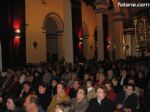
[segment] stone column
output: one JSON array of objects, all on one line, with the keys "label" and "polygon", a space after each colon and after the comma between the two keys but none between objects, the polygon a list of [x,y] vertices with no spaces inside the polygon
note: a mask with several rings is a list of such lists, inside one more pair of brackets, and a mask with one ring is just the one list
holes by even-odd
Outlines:
[{"label": "stone column", "polygon": [[114,20],[115,34],[115,44],[114,42],[115,48],[115,58],[118,59],[123,58],[123,33],[124,35],[123,31],[124,33],[123,29],[124,31],[123,26],[123,20],[124,14],[122,13],[115,13],[114,16]]},{"label": "stone column", "polygon": [[132,43],[131,45],[132,39],[132,35],[129,33],[125,35],[126,47],[126,56],[131,56],[131,47]]},{"label": "stone column", "polygon": [[107,2],[105,2],[97,1],[96,4],[96,12],[97,26],[97,43],[94,44],[97,44],[98,49],[98,53],[97,60],[103,60],[104,58],[104,41],[103,26],[103,13],[105,13],[106,9],[107,11],[108,6]]},{"label": "stone column", "polygon": [[57,46],[58,44],[58,60],[61,60],[63,58],[64,54],[64,46],[63,41],[64,37],[62,33],[58,33],[58,39],[57,44],[58,42]]},{"label": "stone column", "polygon": [[68,62],[72,63],[73,61],[73,45],[72,30],[72,19],[71,8],[71,4],[70,0],[64,0],[64,37],[63,41],[64,47],[64,57],[66,62]]}]

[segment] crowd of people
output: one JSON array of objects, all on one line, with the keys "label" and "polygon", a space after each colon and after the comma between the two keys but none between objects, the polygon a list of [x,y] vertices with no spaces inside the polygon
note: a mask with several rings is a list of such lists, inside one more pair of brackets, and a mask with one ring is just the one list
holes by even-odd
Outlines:
[{"label": "crowd of people", "polygon": [[9,69],[4,71],[0,73],[0,112],[150,112],[150,102],[149,104],[150,96],[150,58],[135,58],[131,57],[124,60],[116,60],[112,61],[108,60],[102,61],[86,61],[81,63],[77,62],[72,64],[63,62],[49,63],[43,63],[27,64],[26,67],[19,69]]}]

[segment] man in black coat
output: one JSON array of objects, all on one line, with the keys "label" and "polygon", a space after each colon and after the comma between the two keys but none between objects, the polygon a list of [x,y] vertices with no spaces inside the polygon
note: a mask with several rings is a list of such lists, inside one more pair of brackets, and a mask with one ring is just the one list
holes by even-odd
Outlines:
[{"label": "man in black coat", "polygon": [[89,103],[89,105],[86,111],[87,112],[114,112],[114,105],[106,96],[107,92],[107,88],[105,86],[101,85],[102,86],[98,86],[96,90],[96,98],[91,99]]},{"label": "man in black coat", "polygon": [[119,110],[126,112],[135,112],[135,111],[137,107],[138,102],[138,98],[136,94],[132,92],[134,92],[134,85],[132,84],[127,84],[126,88],[127,89],[119,94],[118,95],[116,101],[116,108]]}]

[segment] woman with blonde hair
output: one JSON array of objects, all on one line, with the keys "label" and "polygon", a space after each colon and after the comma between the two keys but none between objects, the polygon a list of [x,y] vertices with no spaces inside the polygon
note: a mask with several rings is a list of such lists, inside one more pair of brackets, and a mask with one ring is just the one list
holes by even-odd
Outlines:
[{"label": "woman with blonde hair", "polygon": [[99,85],[104,84],[105,78],[105,74],[97,72],[96,75],[96,80],[95,87],[97,87]]}]

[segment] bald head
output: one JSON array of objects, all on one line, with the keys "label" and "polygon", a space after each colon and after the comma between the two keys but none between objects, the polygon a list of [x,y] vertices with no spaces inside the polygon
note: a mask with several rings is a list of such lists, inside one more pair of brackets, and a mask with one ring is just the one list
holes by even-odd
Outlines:
[{"label": "bald head", "polygon": [[34,110],[38,109],[39,105],[39,100],[38,96],[34,95],[28,95],[25,100],[24,106],[25,106],[27,112],[34,112]]}]

